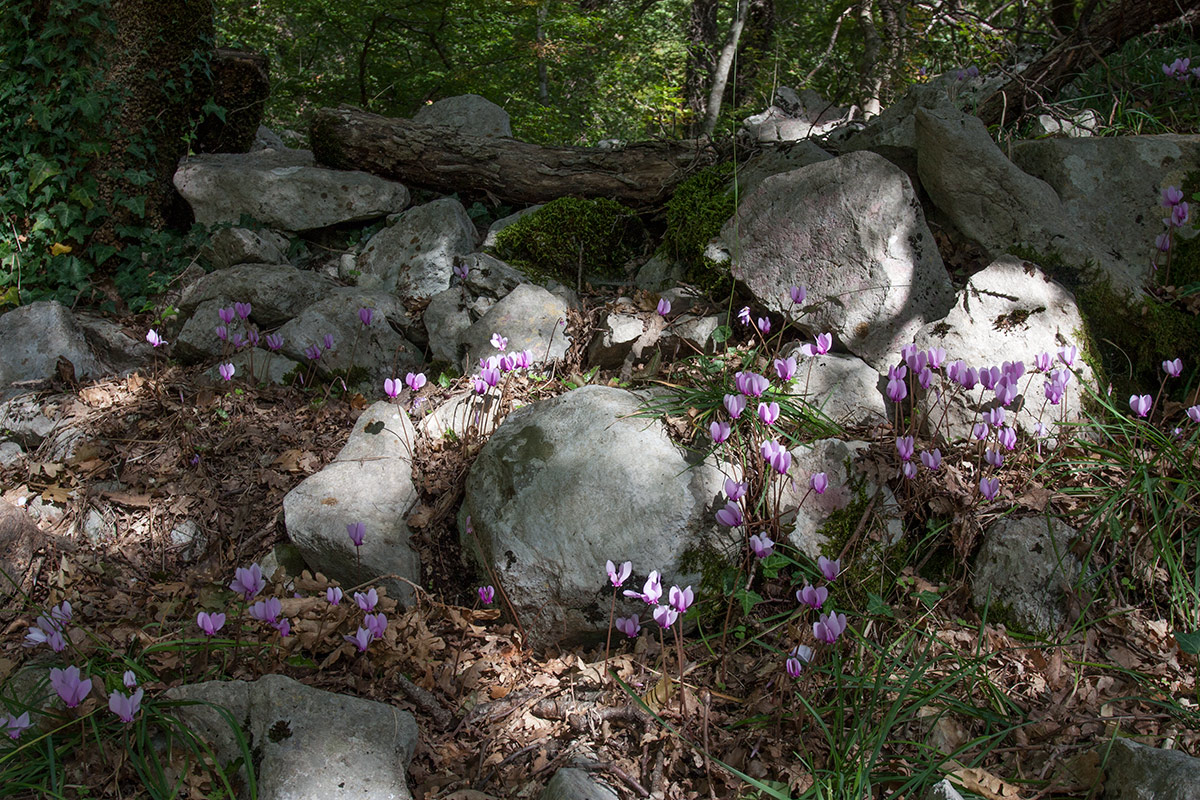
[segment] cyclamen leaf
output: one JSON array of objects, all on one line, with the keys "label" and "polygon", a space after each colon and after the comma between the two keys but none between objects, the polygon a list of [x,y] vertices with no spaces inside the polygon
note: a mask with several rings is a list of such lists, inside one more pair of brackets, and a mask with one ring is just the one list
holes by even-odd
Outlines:
[{"label": "cyclamen leaf", "polygon": [[1194,655],[1200,654],[1200,630],[1189,633],[1174,632],[1174,636],[1181,650],[1186,653]]}]

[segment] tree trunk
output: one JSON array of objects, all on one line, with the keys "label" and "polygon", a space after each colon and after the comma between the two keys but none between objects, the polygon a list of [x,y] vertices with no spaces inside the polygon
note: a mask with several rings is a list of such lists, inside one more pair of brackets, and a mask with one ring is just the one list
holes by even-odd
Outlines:
[{"label": "tree trunk", "polygon": [[[736,105],[756,102],[749,93],[754,92],[763,66],[770,58],[774,40],[776,17],[775,0],[750,0],[749,13],[738,51],[735,72],[735,94],[730,100]],[[770,104],[771,99],[769,90],[761,96],[757,105],[764,107]]]},{"label": "tree trunk", "polygon": [[562,196],[607,197],[634,207],[648,207],[664,202],[677,184],[695,168],[716,162],[717,153],[701,141],[635,143],[616,150],[574,147],[547,147],[515,140],[449,134],[444,128],[379,116],[348,107],[318,110],[312,124],[310,140],[315,157],[321,163],[335,168],[362,170],[410,185],[447,193],[456,192],[488,196],[508,203],[537,204]]},{"label": "tree trunk", "polygon": [[688,56],[686,68],[684,92],[685,107],[690,117],[688,129],[691,135],[697,135],[706,116],[709,81],[715,66],[713,55],[717,39],[717,0],[692,0],[687,31],[687,46]]},{"label": "tree trunk", "polygon": [[863,92],[861,106],[866,117],[878,116],[882,109],[881,93],[882,81],[880,75],[880,58],[881,42],[876,30],[872,12],[872,0],[862,0],[858,12],[859,21],[864,43],[860,74],[862,80]]},{"label": "tree trunk", "polygon": [[1082,18],[1066,39],[980,104],[977,114],[987,125],[1015,123],[1039,106],[1043,97],[1051,96],[1077,76],[1127,41],[1156,27],[1180,20],[1196,20],[1200,13],[1200,0],[1121,0],[1109,8],[1094,23]]},{"label": "tree trunk", "polygon": [[723,98],[740,37],[748,16],[749,0],[738,0],[734,17],[729,32],[713,73],[702,131],[704,135],[711,136],[715,130],[721,108]]}]

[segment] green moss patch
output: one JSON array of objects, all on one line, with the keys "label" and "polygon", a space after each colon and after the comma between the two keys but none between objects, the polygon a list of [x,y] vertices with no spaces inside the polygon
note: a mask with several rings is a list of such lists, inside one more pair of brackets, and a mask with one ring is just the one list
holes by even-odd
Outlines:
[{"label": "green moss patch", "polygon": [[728,291],[731,285],[727,269],[704,257],[708,242],[719,233],[721,228],[732,216],[736,208],[734,197],[728,190],[734,167],[732,161],[704,168],[680,184],[666,206],[666,229],[659,252],[684,266],[684,279],[710,294],[717,296]]},{"label": "green moss patch", "polygon": [[496,239],[495,254],[512,265],[536,277],[552,277],[569,284],[574,284],[578,275],[611,279],[624,279],[624,264],[643,250],[646,234],[644,225],[632,209],[606,198],[584,199],[567,197],[557,199],[500,231]]}]

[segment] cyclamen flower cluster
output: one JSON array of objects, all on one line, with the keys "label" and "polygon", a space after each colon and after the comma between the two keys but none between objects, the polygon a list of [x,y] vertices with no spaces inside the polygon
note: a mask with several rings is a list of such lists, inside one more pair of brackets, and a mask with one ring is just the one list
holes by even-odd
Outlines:
[{"label": "cyclamen flower cluster", "polygon": [[[1177,231],[1187,225],[1190,219],[1190,205],[1184,198],[1183,192],[1179,187],[1167,186],[1161,190],[1160,204],[1167,212],[1167,216],[1162,220],[1166,230],[1158,235],[1155,240],[1155,249],[1151,264],[1152,275],[1162,266],[1159,259],[1166,258],[1168,267],[1174,239]],[[1166,282],[1167,276],[1162,279]]]},{"label": "cyclamen flower cluster", "polygon": [[1164,75],[1168,78],[1173,78],[1181,83],[1185,83],[1194,77],[1200,79],[1200,67],[1189,69],[1190,65],[1190,58],[1182,57],[1176,59],[1170,64],[1164,63],[1161,65]]},{"label": "cyclamen flower cluster", "polygon": [[534,360],[532,352],[527,349],[520,352],[506,352],[508,339],[495,332],[491,338],[491,344],[504,355],[495,354],[479,360],[480,368],[479,376],[471,378],[472,389],[477,395],[482,395],[499,384],[502,374],[532,367]]},{"label": "cyclamen flower cluster", "polygon": [[[668,629],[687,612],[694,602],[695,598],[694,590],[690,585],[685,588],[673,586],[666,592],[668,601],[665,605],[660,603],[664,593],[660,573],[656,570],[650,573],[641,591],[627,590],[623,592],[624,596],[639,599],[649,606],[653,606],[651,617],[664,630]],[[618,568],[609,560],[606,564],[606,571],[610,582],[614,589],[620,588],[632,573],[632,563],[627,561]],[[631,638],[636,637],[642,629],[638,615],[634,614],[629,617],[617,617],[614,623],[617,629]]]},{"label": "cyclamen flower cluster", "polygon": [[[821,614],[812,626],[813,636],[817,641],[830,645],[834,644],[847,628],[847,622],[845,614],[830,612]],[[829,586],[816,587],[809,583],[796,592],[796,598],[799,603],[815,611],[820,611],[829,598]],[[787,673],[793,678],[799,677],[805,664],[812,660],[814,653],[811,647],[801,644],[789,652],[785,665]],[[818,569],[828,585],[832,583],[843,570],[839,559],[832,560],[820,555],[818,559]]]},{"label": "cyclamen flower cluster", "polygon": [[66,624],[72,619],[72,610],[69,602],[64,601],[58,605],[52,608],[48,614],[41,615],[36,619],[35,624],[28,629],[23,643],[24,647],[35,647],[41,644],[47,644],[55,652],[61,652],[66,649]]}]

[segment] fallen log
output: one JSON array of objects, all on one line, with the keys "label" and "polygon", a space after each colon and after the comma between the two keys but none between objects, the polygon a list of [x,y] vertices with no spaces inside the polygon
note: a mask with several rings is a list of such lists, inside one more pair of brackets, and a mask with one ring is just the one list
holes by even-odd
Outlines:
[{"label": "fallen log", "polygon": [[1158,27],[1178,22],[1194,22],[1200,9],[1200,0],[1119,0],[1091,23],[1084,21],[1064,40],[998,90],[986,98],[975,113],[987,125],[1015,123],[1041,106],[1045,98],[1054,96],[1061,88],[1130,39]]},{"label": "fallen log", "polygon": [[562,196],[606,197],[636,208],[664,203],[676,185],[695,170],[718,161],[718,153],[706,140],[640,142],[613,149],[537,145],[513,139],[464,135],[447,128],[380,116],[349,107],[318,110],[311,127],[310,143],[317,162],[335,168],[360,170],[415,186],[446,193],[459,192],[485,194],[499,201],[521,204],[543,203]]}]

